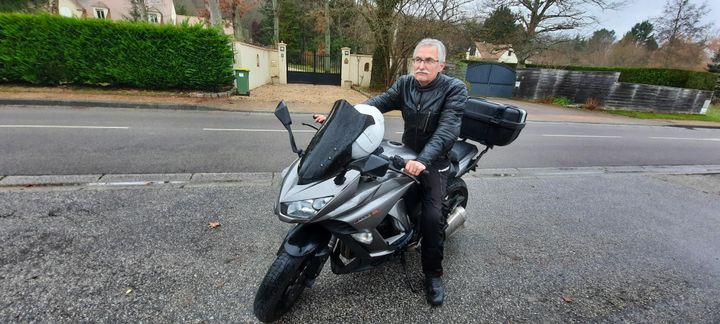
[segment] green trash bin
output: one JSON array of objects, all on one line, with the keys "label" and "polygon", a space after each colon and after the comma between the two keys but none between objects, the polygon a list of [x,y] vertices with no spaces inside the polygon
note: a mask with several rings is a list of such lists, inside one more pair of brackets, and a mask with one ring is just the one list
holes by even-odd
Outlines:
[{"label": "green trash bin", "polygon": [[245,95],[250,96],[249,87],[249,76],[250,70],[246,68],[235,68],[234,73],[236,82],[237,94],[241,95]]}]

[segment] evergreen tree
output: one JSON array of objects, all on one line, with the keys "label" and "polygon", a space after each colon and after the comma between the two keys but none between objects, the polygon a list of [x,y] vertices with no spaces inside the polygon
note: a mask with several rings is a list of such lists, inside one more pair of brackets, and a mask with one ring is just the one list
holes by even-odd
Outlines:
[{"label": "evergreen tree", "polygon": [[593,33],[592,37],[588,40],[587,45],[588,50],[595,52],[604,51],[608,51],[615,40],[615,32],[602,28],[604,29],[597,30]]},{"label": "evergreen tree", "polygon": [[512,44],[520,30],[520,25],[516,23],[517,19],[508,6],[501,6],[496,8],[483,23],[480,36],[483,41],[494,44]]},{"label": "evergreen tree", "polygon": [[625,34],[620,42],[629,42],[635,44],[636,46],[640,46],[644,47],[649,50],[654,50],[658,48],[658,44],[653,33],[654,29],[653,25],[650,21],[646,20],[640,23],[637,23],[632,27],[630,31]]},{"label": "evergreen tree", "polygon": [[711,72],[716,73],[720,73],[720,49],[717,49],[715,53],[711,60],[711,63],[708,64],[708,71]]}]

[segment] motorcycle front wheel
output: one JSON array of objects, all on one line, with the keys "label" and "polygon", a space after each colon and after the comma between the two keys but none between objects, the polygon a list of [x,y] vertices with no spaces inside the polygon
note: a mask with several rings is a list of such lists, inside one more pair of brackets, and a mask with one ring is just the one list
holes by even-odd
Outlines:
[{"label": "motorcycle front wheel", "polygon": [[254,306],[254,312],[257,318],[263,322],[272,322],[277,320],[289,310],[300,296],[306,286],[306,281],[309,271],[310,262],[313,257],[313,253],[300,257],[294,257],[283,251],[272,264],[259,287],[255,297]]}]

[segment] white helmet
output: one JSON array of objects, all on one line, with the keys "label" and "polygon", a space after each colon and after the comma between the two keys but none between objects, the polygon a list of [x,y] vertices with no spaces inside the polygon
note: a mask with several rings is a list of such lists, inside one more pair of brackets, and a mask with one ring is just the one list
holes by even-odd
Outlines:
[{"label": "white helmet", "polygon": [[366,128],[358,137],[352,145],[352,159],[358,159],[369,155],[377,149],[381,142],[384,136],[384,117],[380,111],[376,107],[365,104],[358,104],[354,106],[357,111],[363,114],[371,116],[375,123]]}]

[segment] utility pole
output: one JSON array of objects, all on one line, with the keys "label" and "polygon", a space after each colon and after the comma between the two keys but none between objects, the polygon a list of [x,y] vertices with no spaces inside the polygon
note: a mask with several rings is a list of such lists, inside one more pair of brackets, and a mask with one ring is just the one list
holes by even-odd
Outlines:
[{"label": "utility pole", "polygon": [[273,11],[274,19],[273,17],[274,31],[274,43],[276,46],[279,42],[279,24],[278,11],[277,0],[272,0]]}]

